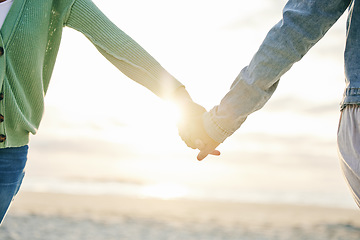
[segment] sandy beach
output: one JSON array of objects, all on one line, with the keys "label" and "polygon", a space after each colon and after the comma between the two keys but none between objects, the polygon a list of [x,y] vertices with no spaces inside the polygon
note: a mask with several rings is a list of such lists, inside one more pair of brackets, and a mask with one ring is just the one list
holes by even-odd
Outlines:
[{"label": "sandy beach", "polygon": [[43,193],[22,192],[17,197],[4,223],[0,229],[0,240],[7,240],[81,240],[110,240],[114,239],[165,240],[175,239],[188,240],[208,240],[257,239],[262,240],[301,239],[328,240],[337,239],[345,240],[360,239],[360,214],[358,210],[304,206],[242,203],[208,202],[200,201],[178,200],[141,199],[116,196],[89,196]]}]

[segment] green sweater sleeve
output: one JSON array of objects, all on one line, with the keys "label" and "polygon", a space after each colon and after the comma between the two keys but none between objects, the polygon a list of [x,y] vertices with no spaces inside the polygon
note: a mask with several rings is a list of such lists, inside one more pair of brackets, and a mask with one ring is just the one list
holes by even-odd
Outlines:
[{"label": "green sweater sleeve", "polygon": [[108,60],[122,72],[133,80],[146,87],[161,98],[171,98],[174,92],[183,85],[165,70],[155,59],[130,37],[121,30],[104,15],[91,0],[76,0],[73,5],[70,11],[65,25],[70,27],[84,34]]}]

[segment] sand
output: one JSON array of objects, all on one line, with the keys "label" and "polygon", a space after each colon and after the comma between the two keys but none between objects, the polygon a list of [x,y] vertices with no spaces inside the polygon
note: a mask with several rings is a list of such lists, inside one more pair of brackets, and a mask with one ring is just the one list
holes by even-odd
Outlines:
[{"label": "sand", "polygon": [[347,240],[360,240],[360,211],[356,209],[329,208],[316,206],[306,206],[220,202],[180,200],[140,199],[117,196],[89,196],[43,193],[21,192],[14,202],[4,223],[0,228],[0,240],[101,240],[124,239],[131,240],[135,239],[142,240],[196,240],[231,240],[235,239],[278,240],[286,239],[293,240],[329,240],[336,239]]}]

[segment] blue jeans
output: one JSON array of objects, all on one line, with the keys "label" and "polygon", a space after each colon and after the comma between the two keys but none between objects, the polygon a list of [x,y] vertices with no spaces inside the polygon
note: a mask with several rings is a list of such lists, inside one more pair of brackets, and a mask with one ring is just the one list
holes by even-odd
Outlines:
[{"label": "blue jeans", "polygon": [[14,197],[17,193],[19,189],[23,179],[24,175],[24,169],[27,161],[28,145],[20,147],[12,148],[6,148],[0,149],[0,226],[5,216]]}]

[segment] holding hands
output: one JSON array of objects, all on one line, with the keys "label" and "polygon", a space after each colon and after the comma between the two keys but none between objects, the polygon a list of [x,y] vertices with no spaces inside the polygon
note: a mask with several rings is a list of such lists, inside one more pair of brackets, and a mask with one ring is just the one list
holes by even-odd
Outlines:
[{"label": "holding hands", "polygon": [[212,139],[206,132],[203,122],[202,116],[206,112],[205,108],[198,104],[193,101],[187,92],[184,88],[180,88],[177,93],[177,98],[176,102],[180,108],[181,114],[181,119],[179,120],[178,127],[179,134],[182,139],[186,144],[189,147],[193,149],[199,149],[200,151],[197,158],[200,161],[207,157],[209,154],[218,156],[221,153],[215,148],[220,144]]}]

